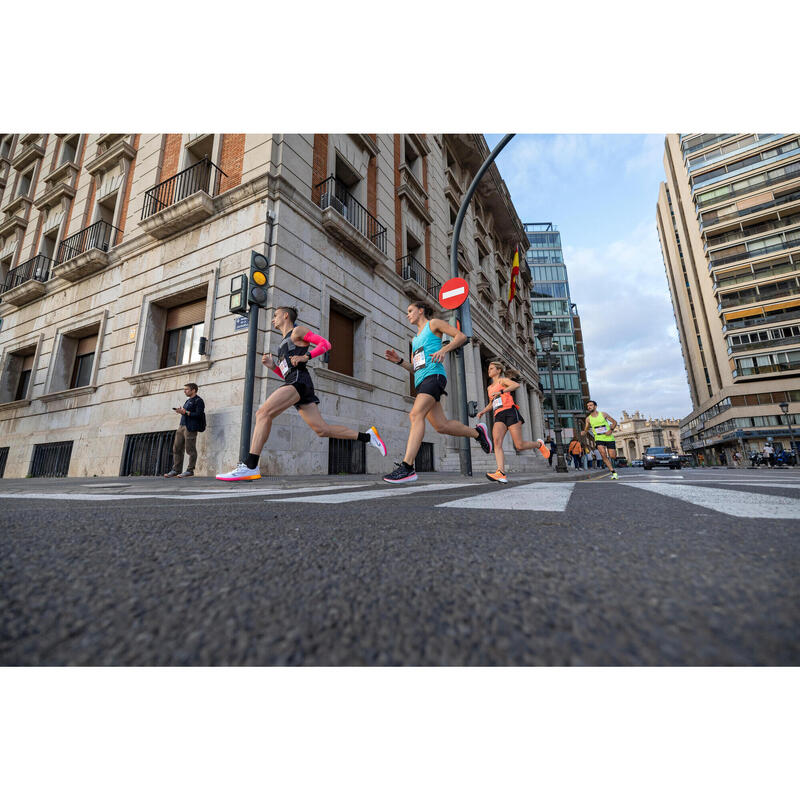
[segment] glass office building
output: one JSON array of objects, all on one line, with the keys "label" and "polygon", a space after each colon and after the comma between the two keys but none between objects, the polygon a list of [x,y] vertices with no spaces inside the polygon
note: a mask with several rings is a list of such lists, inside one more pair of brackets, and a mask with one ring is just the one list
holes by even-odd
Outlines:
[{"label": "glass office building", "polygon": [[[581,367],[585,377],[585,365],[580,364],[575,322],[577,311],[571,301],[567,271],[563,256],[560,233],[552,222],[524,224],[529,243],[526,256],[533,278],[531,298],[535,329],[547,324],[553,331],[552,373],[564,440],[568,441],[576,429],[581,427],[585,418],[585,401],[588,397],[588,386],[585,379],[581,381]],[[543,404],[546,428],[551,434],[553,427],[553,413],[550,388],[550,374],[547,367],[547,359],[540,351],[540,344],[536,338],[538,370],[544,393]]]}]

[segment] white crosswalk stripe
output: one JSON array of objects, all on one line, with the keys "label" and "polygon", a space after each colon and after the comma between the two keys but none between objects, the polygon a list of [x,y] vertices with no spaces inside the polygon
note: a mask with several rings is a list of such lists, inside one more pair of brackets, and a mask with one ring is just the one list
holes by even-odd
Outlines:
[{"label": "white crosswalk stripe", "polygon": [[386,498],[394,496],[435,491],[443,491],[462,488],[476,485],[472,483],[461,483],[459,484],[417,484],[388,489],[356,492],[348,492],[341,494],[316,497],[312,496],[270,499],[267,502],[290,502],[336,504]]},{"label": "white crosswalk stripe", "polygon": [[653,483],[654,484],[630,483],[624,485],[686,502],[728,515],[743,518],[800,519],[800,499],[742,491],[681,484]]},{"label": "white crosswalk stripe", "polygon": [[527,485],[510,488],[494,492],[489,492],[440,504],[436,508],[458,508],[496,510],[541,511],[564,512],[574,489],[575,483],[533,483]]}]

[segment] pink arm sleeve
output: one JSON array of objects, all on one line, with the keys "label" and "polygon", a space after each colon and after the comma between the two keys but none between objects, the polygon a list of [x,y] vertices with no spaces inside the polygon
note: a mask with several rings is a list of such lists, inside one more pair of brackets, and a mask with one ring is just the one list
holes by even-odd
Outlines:
[{"label": "pink arm sleeve", "polygon": [[315,348],[308,353],[310,359],[328,352],[331,348],[331,343],[319,335],[310,331],[305,334],[303,341],[316,345]]}]

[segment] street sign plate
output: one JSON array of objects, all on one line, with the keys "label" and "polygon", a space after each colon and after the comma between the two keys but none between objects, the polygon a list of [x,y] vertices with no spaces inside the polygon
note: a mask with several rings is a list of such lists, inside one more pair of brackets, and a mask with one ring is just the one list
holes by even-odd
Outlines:
[{"label": "street sign plate", "polygon": [[444,308],[452,310],[461,306],[468,296],[469,289],[466,281],[462,278],[451,278],[442,285],[439,294],[439,302]]},{"label": "street sign plate", "polygon": [[235,331],[240,331],[248,329],[249,318],[245,316],[237,316],[235,320]]}]

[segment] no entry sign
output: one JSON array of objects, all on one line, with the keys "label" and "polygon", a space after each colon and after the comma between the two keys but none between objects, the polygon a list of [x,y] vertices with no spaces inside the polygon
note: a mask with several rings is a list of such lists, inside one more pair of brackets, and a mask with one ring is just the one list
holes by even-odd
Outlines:
[{"label": "no entry sign", "polygon": [[444,308],[452,310],[457,308],[463,304],[468,297],[468,283],[462,278],[450,278],[441,288],[439,294],[439,302]]}]

